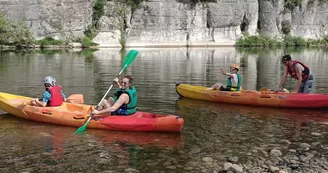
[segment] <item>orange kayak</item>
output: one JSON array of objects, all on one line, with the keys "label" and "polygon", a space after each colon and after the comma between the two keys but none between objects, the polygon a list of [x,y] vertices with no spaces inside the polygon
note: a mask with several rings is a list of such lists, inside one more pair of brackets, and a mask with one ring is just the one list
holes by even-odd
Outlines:
[{"label": "orange kayak", "polygon": [[206,90],[209,88],[202,86],[197,86],[185,84],[176,84],[176,90],[178,94],[182,97],[201,100],[234,104],[239,104],[259,106],[279,107],[298,108],[321,108],[328,107],[328,94],[313,94],[291,93],[282,92],[266,91],[258,91],[244,90],[236,92],[225,91],[211,90]]},{"label": "orange kayak", "polygon": [[[80,104],[76,104],[64,102],[61,106],[55,107],[41,107],[31,106],[27,104],[32,100],[32,98],[0,92],[0,109],[13,115],[23,118],[36,121],[41,122],[56,124],[75,127],[79,127],[83,125],[86,121],[94,108],[94,106],[90,105]],[[172,115],[162,115],[153,113],[143,112],[136,112],[135,114],[127,116],[109,116],[99,120],[91,120],[86,128],[105,129],[109,130],[132,131],[169,131],[174,132],[179,131],[183,128],[184,120],[178,116]]]}]

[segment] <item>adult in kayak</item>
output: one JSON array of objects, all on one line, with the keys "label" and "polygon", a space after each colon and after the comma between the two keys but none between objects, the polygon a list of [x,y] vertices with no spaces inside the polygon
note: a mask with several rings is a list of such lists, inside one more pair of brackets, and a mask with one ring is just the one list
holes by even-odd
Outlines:
[{"label": "adult in kayak", "polygon": [[310,93],[312,92],[312,88],[313,82],[314,77],[310,70],[311,69],[302,62],[297,60],[292,60],[292,59],[290,55],[285,55],[282,57],[282,61],[285,66],[283,75],[279,86],[276,90],[277,91],[282,89],[283,85],[284,85],[288,74],[296,80],[297,80],[297,83],[293,93]]},{"label": "adult in kayak", "polygon": [[[136,88],[132,85],[133,77],[129,75],[125,75],[119,82],[119,78],[115,78],[114,81],[118,86],[119,88],[115,91],[114,96],[114,98],[111,97],[107,100],[103,100],[101,104],[98,109],[93,111],[93,114],[97,115],[98,114],[108,114],[104,116],[112,115],[121,116],[125,116],[133,114],[136,112],[137,100],[137,93]],[[96,116],[94,117],[100,117],[98,116],[100,115]]]},{"label": "adult in kayak", "polygon": [[226,73],[222,68],[221,72],[222,74],[228,76],[227,80],[227,84],[225,88],[222,83],[216,83],[207,90],[217,89],[221,91],[240,91],[241,89],[241,84],[242,80],[240,74],[238,74],[239,70],[239,65],[235,64],[232,64],[230,67],[230,73]]},{"label": "adult in kayak", "polygon": [[56,80],[51,76],[47,76],[46,78],[45,76],[44,83],[45,91],[44,91],[42,99],[36,98],[31,101],[30,105],[35,106],[39,106],[44,107],[48,106],[52,107],[55,106],[59,106],[64,102],[62,101],[66,101],[66,97],[63,91],[62,92],[62,87],[58,85],[56,85]]}]

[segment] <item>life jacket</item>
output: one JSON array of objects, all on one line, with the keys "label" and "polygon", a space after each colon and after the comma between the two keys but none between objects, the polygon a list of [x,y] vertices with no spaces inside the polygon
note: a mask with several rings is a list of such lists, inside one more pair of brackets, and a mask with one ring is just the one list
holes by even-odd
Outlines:
[{"label": "life jacket", "polygon": [[291,66],[289,65],[287,66],[287,70],[288,74],[297,80],[298,80],[297,74],[296,74],[295,70],[295,66],[297,63],[301,64],[304,68],[304,70],[302,72],[302,81],[305,81],[307,79],[310,72],[310,70],[305,64],[300,61],[296,60],[291,61],[293,62]]},{"label": "life jacket", "polygon": [[242,80],[240,74],[236,74],[238,79],[238,81],[237,85],[233,85],[231,81],[231,80],[230,76],[227,80],[227,87],[226,85],[227,90],[234,91],[239,91],[240,89],[241,84]]},{"label": "life jacket", "polygon": [[137,92],[134,86],[132,86],[131,89],[127,89],[123,90],[121,89],[117,89],[114,94],[114,102],[116,102],[122,93],[127,93],[129,97],[129,103],[127,105],[125,104],[120,107],[122,109],[123,109],[127,110],[127,114],[130,115],[135,113],[136,112],[137,100]]},{"label": "life jacket", "polygon": [[62,88],[61,86],[56,86],[52,87],[46,91],[50,92],[51,96],[51,98],[49,102],[51,103],[47,104],[48,105],[52,107],[55,106],[59,106],[63,103],[62,90],[61,92]]}]

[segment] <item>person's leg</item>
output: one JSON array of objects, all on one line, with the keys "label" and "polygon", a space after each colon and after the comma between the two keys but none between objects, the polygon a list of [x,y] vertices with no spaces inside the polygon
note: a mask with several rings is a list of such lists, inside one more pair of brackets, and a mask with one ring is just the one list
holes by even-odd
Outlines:
[{"label": "person's leg", "polygon": [[305,81],[303,81],[300,86],[297,93],[304,93],[304,89]]},{"label": "person's leg", "polygon": [[208,87],[209,90],[214,89],[218,90],[218,89],[222,88],[220,87],[224,85],[223,84],[219,82],[216,83],[212,86],[209,88]]},{"label": "person's leg", "polygon": [[110,107],[114,105],[114,100],[111,96],[107,101],[110,106]]},{"label": "person's leg", "polygon": [[312,91],[313,82],[314,78],[313,74],[309,74],[308,79],[305,81],[304,82],[303,93],[311,93]]}]

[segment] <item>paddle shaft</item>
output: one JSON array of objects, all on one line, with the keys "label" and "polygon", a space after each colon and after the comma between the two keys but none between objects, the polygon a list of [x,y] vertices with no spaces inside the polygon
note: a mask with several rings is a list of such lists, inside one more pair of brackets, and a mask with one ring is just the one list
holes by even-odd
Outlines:
[{"label": "paddle shaft", "polygon": [[[100,105],[102,101],[103,100],[104,100],[111,89],[112,89],[113,85],[112,83],[111,85],[105,94],[96,107],[97,110]],[[118,75],[119,77],[121,74],[127,66],[126,64],[121,70]],[[95,114],[91,113],[89,119],[88,117],[87,123],[91,120],[94,115]]]}]

